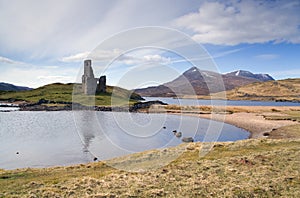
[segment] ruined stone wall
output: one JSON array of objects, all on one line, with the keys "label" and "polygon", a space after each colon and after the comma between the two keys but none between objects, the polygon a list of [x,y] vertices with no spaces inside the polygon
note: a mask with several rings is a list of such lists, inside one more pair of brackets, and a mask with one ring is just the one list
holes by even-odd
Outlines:
[{"label": "ruined stone wall", "polygon": [[91,95],[95,94],[97,86],[97,80],[94,76],[93,70],[91,64],[91,60],[85,60],[84,63],[84,73],[82,77],[82,87],[83,93],[87,95]]},{"label": "ruined stone wall", "polygon": [[98,79],[94,77],[91,60],[85,60],[84,63],[84,73],[82,76],[82,90],[84,94],[89,95],[93,95],[97,92],[101,93],[105,93],[106,91],[106,76],[101,76],[99,79],[99,84],[96,83],[98,83]]},{"label": "ruined stone wall", "polygon": [[99,82],[97,91],[101,93],[105,93],[106,91],[106,76],[102,76],[99,78]]}]

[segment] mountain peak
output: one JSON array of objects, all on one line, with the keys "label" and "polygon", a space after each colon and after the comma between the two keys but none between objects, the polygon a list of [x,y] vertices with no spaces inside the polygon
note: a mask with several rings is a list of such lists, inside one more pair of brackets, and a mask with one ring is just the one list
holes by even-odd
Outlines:
[{"label": "mountain peak", "polygon": [[199,71],[197,72],[201,71],[196,67],[194,66],[184,72],[183,74],[188,73],[196,72]]},{"label": "mountain peak", "polygon": [[[187,70],[181,75],[172,81],[163,84],[159,86],[153,87],[144,88],[135,90],[137,93],[143,96],[150,96],[159,97],[163,96],[168,97],[174,97],[178,95],[209,95],[210,93],[214,93],[226,90],[229,90],[239,86],[241,86],[255,82],[258,82],[259,80],[253,78],[249,78],[241,76],[229,75],[223,75],[212,71],[202,70],[196,67],[192,67]],[[218,79],[222,79],[224,86],[218,86]],[[246,73],[241,71],[238,73]]]},{"label": "mountain peak", "polygon": [[253,75],[253,73],[245,70],[238,70],[234,72],[236,76],[247,75]]},{"label": "mountain peak", "polygon": [[19,91],[30,90],[32,89],[28,87],[18,86],[12,84],[1,82],[0,83],[0,90],[3,91]]},{"label": "mountain peak", "polygon": [[243,70],[236,70],[238,71],[234,71],[226,74],[226,75],[235,76],[250,78],[255,79],[261,81],[268,81],[273,80],[275,79],[268,74],[255,74],[249,71]]}]

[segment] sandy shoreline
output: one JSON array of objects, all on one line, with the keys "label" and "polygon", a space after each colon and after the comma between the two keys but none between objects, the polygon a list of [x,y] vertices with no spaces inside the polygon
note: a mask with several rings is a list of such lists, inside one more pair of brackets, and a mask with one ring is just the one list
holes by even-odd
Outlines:
[{"label": "sandy shoreline", "polygon": [[[225,118],[224,122],[238,127],[246,130],[250,132],[251,133],[250,138],[259,138],[264,137],[263,133],[270,132],[281,127],[297,124],[295,122],[287,120],[279,121],[269,120],[265,120],[263,116],[255,113],[233,113],[235,114],[226,115]],[[206,118],[218,121],[222,121],[222,118],[218,118],[218,115],[215,115],[214,118],[211,118],[211,115],[201,115],[198,117]]]},{"label": "sandy shoreline", "polygon": [[[272,131],[282,127],[299,124],[297,122],[289,120],[266,120],[263,116],[286,116],[285,111],[289,110],[300,111],[300,107],[291,106],[291,107],[284,106],[280,107],[276,106],[277,107],[267,106],[269,107],[263,106],[227,106],[226,109],[235,111],[231,114],[225,114],[227,115],[221,114],[197,114],[195,110],[195,112],[186,112],[188,113],[183,112],[182,115],[193,116],[224,122],[246,130],[250,132],[251,134],[249,138],[259,138],[266,137],[262,134],[272,132]],[[172,113],[177,114],[180,112],[169,112]],[[223,106],[219,108],[224,108]]]}]

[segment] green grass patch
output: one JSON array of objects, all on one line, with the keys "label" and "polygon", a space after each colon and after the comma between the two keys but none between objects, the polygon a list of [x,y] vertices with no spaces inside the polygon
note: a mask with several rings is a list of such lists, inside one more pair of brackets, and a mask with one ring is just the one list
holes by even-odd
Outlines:
[{"label": "green grass patch", "polygon": [[77,102],[86,105],[110,106],[113,100],[113,105],[126,105],[131,104],[137,101],[143,99],[139,95],[128,90],[119,87],[107,86],[107,93],[97,93],[96,95],[90,96],[84,95],[81,90],[81,84],[75,84],[71,83],[67,84],[56,83],[50,84],[39,88],[27,91],[13,92],[0,92],[0,100],[10,100],[8,99],[23,100],[29,102],[37,102],[41,99],[43,99],[58,102]]}]

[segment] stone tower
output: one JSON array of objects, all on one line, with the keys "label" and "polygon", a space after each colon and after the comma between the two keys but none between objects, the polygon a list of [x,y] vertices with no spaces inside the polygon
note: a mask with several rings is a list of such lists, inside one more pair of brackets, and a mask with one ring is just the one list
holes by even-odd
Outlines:
[{"label": "stone tower", "polygon": [[97,91],[101,93],[105,93],[106,91],[106,76],[101,76],[99,79],[99,83],[97,89],[98,87]]},{"label": "stone tower", "polygon": [[85,60],[84,63],[84,73],[82,77],[82,85],[83,93],[87,95],[91,95],[95,94],[97,86],[97,83],[98,79],[94,77],[93,69],[92,68],[91,64],[91,60]]},{"label": "stone tower", "polygon": [[92,63],[91,60],[85,60],[84,63],[84,73],[82,76],[82,90],[84,94],[89,95],[93,95],[97,92],[101,93],[105,93],[106,91],[106,76],[101,76],[99,79],[99,84],[97,84],[98,80],[98,78],[95,78],[94,75],[92,67]]}]

